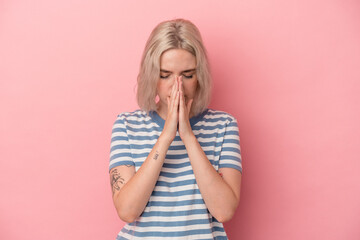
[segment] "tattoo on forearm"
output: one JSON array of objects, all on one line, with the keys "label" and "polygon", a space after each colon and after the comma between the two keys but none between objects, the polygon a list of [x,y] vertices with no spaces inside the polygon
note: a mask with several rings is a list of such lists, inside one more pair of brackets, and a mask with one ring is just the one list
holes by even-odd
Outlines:
[{"label": "tattoo on forearm", "polygon": [[113,195],[114,195],[115,191],[119,191],[121,187],[119,187],[125,183],[125,180],[121,177],[120,173],[118,173],[117,169],[113,169],[115,170],[111,171],[110,181]]},{"label": "tattoo on forearm", "polygon": [[159,156],[159,152],[156,150],[155,154],[153,158],[155,160],[157,160]]}]

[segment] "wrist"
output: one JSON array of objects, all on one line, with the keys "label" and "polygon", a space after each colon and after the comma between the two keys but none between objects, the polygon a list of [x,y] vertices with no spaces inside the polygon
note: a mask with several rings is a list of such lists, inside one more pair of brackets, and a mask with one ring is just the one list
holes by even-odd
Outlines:
[{"label": "wrist", "polygon": [[170,146],[173,140],[172,138],[165,135],[166,134],[161,133],[158,139],[158,143],[159,142],[162,144],[166,144],[164,145]]},{"label": "wrist", "polygon": [[188,146],[186,145],[191,145],[191,144],[195,142],[193,141],[197,141],[197,140],[194,134],[193,133],[192,131],[191,133],[190,133],[187,135],[183,137],[182,136],[182,140],[186,147]]}]

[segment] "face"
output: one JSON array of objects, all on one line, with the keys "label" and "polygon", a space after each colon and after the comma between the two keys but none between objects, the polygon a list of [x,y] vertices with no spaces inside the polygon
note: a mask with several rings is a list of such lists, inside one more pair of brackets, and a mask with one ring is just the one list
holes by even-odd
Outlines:
[{"label": "face", "polygon": [[175,76],[182,76],[184,96],[185,96],[185,103],[194,98],[198,84],[196,74],[196,59],[194,55],[187,51],[182,49],[171,49],[166,51],[161,55],[160,62],[160,74],[157,86],[157,92],[159,96],[159,102],[158,104],[160,109],[167,108],[167,97],[170,96],[172,87],[175,81]]}]

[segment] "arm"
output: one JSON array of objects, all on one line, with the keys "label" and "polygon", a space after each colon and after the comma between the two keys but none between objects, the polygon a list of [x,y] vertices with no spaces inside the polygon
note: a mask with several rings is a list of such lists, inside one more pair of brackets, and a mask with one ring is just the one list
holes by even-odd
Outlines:
[{"label": "arm", "polygon": [[211,164],[201,147],[195,136],[186,138],[184,141],[194,173],[200,191],[207,207],[212,215],[220,222],[225,222],[231,219],[235,212],[239,202],[240,196],[241,174],[238,170],[230,168],[220,168],[219,172],[224,176],[221,177]]},{"label": "arm", "polygon": [[211,164],[192,131],[189,120],[189,113],[191,108],[192,100],[186,105],[183,92],[182,81],[180,83],[180,95],[179,118],[179,134],[186,147],[188,154],[199,189],[207,207],[211,214],[220,222],[224,222],[230,220],[235,212],[239,202],[240,196],[241,174],[238,170],[230,168],[220,168],[219,172],[224,176],[222,178]]},{"label": "arm", "polygon": [[135,175],[135,167],[131,165],[124,165],[112,168],[110,174],[110,178],[113,195],[113,201],[118,214],[121,219],[126,222],[132,222],[143,212],[157,181],[169,146],[171,142],[165,140],[160,136],[147,158],[139,169]]},{"label": "arm", "polygon": [[167,119],[163,130],[156,143],[138,171],[135,173],[134,166],[119,166],[112,169],[110,173],[110,177],[113,193],[113,200],[119,216],[124,222],[133,222],[144,210],[158,179],[162,167],[169,147],[176,135],[177,127],[177,112],[179,101],[178,86],[174,84],[170,98],[168,98],[168,108]]}]

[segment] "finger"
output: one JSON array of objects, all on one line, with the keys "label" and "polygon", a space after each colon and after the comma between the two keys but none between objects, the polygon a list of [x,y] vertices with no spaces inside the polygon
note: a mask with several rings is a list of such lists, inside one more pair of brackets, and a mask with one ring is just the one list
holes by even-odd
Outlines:
[{"label": "finger", "polygon": [[181,75],[179,78],[179,90],[183,91],[183,80]]},{"label": "finger", "polygon": [[183,85],[183,81],[181,79],[180,84],[180,93],[181,97],[180,104],[180,109],[182,117],[187,118],[188,118],[189,114],[188,116],[189,111],[188,111],[186,102],[185,101],[184,89]]},{"label": "finger", "polygon": [[176,96],[174,103],[174,108],[175,112],[178,112],[179,104],[180,93],[178,90]]},{"label": "finger", "polygon": [[180,104],[181,102],[180,108],[184,108],[185,106],[185,100],[184,93],[182,85],[182,81],[180,81],[180,91],[179,89],[180,95]]},{"label": "finger", "polygon": [[176,75],[174,77],[174,93],[175,91],[174,95],[175,93],[174,99],[173,106],[176,107],[177,110],[178,104],[178,100],[179,96],[178,96],[179,94],[178,79]]},{"label": "finger", "polygon": [[179,90],[181,96],[182,94],[184,99],[183,83],[182,78],[182,75],[179,80]]},{"label": "finger", "polygon": [[172,100],[176,97],[175,93],[176,95],[176,88],[175,84],[173,84],[171,92],[171,100]]},{"label": "finger", "polygon": [[179,106],[180,104],[179,108],[179,112],[180,116],[182,116],[184,112],[184,98],[183,93],[180,89],[179,93],[180,97]]},{"label": "finger", "polygon": [[169,108],[168,107],[169,111],[173,111],[175,101],[176,97],[176,87],[174,83],[173,85],[170,97],[169,98],[169,106],[168,104]]},{"label": "finger", "polygon": [[175,77],[176,91],[179,91],[179,79],[176,75]]},{"label": "finger", "polygon": [[187,104],[187,105],[188,114],[190,115],[191,108],[193,101],[193,99],[190,99]]},{"label": "finger", "polygon": [[184,90],[183,85],[182,76],[181,79],[179,82],[179,90],[181,97],[181,101],[183,102],[182,107],[186,107],[185,102]]},{"label": "finger", "polygon": [[177,76],[175,74],[174,78],[173,91],[172,100],[170,104],[171,106],[171,111],[175,112],[175,114],[177,114],[179,109],[180,96],[179,87],[179,81]]},{"label": "finger", "polygon": [[181,91],[185,92],[184,91],[183,82],[183,76],[180,76],[179,80],[180,84],[178,85],[181,87],[179,87]]}]

